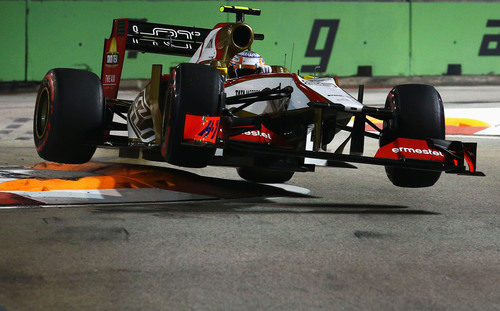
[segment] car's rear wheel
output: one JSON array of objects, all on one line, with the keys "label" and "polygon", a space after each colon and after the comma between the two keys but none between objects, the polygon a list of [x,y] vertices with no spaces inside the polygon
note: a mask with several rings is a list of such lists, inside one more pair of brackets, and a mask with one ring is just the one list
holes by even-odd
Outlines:
[{"label": "car's rear wheel", "polygon": [[38,153],[43,159],[56,162],[77,164],[89,161],[92,157],[96,149],[95,142],[102,136],[104,120],[104,98],[100,80],[97,75],[90,72],[76,69],[59,68],[50,70],[43,79],[38,91],[35,107],[33,130],[35,145]]},{"label": "car's rear wheel", "polygon": [[162,155],[168,163],[180,166],[189,167],[205,167],[213,157],[216,149],[214,145],[195,146],[182,144],[183,140],[185,118],[187,114],[201,116],[219,116],[222,108],[221,100],[223,91],[223,81],[222,77],[217,69],[206,65],[190,63],[183,63],[178,66],[172,71],[170,84],[167,91],[166,107],[164,117],[164,136],[162,148]]},{"label": "car's rear wheel", "polygon": [[239,176],[244,179],[248,181],[263,183],[283,183],[290,180],[294,176],[294,171],[274,170],[265,168],[253,167],[241,167],[237,169],[237,171]]},{"label": "car's rear wheel", "polygon": [[[444,111],[442,101],[440,95],[434,87],[427,85],[410,84],[406,85],[398,85],[391,90],[386,100],[385,107],[393,110],[395,114],[394,120],[384,121],[384,126],[380,141],[380,146],[385,145],[400,137],[406,138],[421,139],[434,138],[441,139],[445,139],[445,130]],[[396,167],[386,166],[386,172],[389,179],[394,185],[402,187],[426,187],[434,185],[440,177],[441,172],[427,171],[423,170],[405,169]]]}]

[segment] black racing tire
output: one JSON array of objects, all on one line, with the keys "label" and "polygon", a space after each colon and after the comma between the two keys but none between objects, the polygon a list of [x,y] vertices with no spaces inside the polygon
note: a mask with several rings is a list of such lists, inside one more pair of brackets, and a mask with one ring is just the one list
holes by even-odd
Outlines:
[{"label": "black racing tire", "polygon": [[237,172],[240,177],[248,181],[263,183],[283,183],[290,180],[293,176],[295,172],[291,171],[275,170],[263,168],[255,167],[241,167],[237,168]]},{"label": "black racing tire", "polygon": [[[385,107],[392,109],[395,113],[395,120],[384,121],[384,126],[380,140],[380,146],[385,145],[400,137],[404,138],[421,139],[433,138],[440,139],[445,139],[445,124],[443,104],[440,95],[434,87],[428,85],[410,84],[405,85],[398,85],[391,90],[386,100]],[[396,186],[413,188],[422,187],[428,187],[434,185],[439,179],[441,172],[427,171],[423,170],[405,169],[396,167],[386,166],[386,173],[391,182]]]},{"label": "black racing tire", "polygon": [[38,153],[45,160],[62,163],[77,164],[88,162],[92,157],[97,147],[91,143],[102,137],[104,120],[104,98],[100,79],[94,73],[82,70],[62,68],[49,70],[43,79],[38,91],[35,107],[33,129],[34,142]]},{"label": "black racing tire", "polygon": [[216,68],[206,65],[190,63],[182,63],[174,69],[171,74],[171,81],[166,93],[167,97],[166,101],[167,105],[165,110],[164,121],[164,136],[162,148],[162,155],[168,163],[179,166],[199,168],[205,167],[214,156],[216,148],[215,145],[191,146],[182,144],[183,139],[185,118],[186,114],[202,116],[219,116],[222,108],[222,96],[224,88],[223,80],[222,76]]}]

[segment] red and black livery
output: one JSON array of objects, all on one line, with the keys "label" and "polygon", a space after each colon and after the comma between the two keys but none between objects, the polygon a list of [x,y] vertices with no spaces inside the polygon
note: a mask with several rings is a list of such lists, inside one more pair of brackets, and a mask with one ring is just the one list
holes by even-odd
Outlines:
[{"label": "red and black livery", "polygon": [[[424,187],[434,185],[442,172],[481,176],[476,167],[476,144],[445,140],[444,111],[441,96],[432,86],[412,84],[395,86],[389,93],[384,107],[363,106],[363,86],[359,87],[358,98],[354,98],[338,86],[337,79],[302,77],[281,66],[272,66],[272,72],[239,77],[232,75],[229,60],[237,53],[251,48],[254,40],[263,40],[244,20],[245,14],[260,15],[260,10],[240,7],[224,6],[220,11],[238,14],[236,23],[221,23],[210,29],[151,23],[142,20],[114,19],[111,37],[105,40],[101,77],[89,72],[73,69],[53,69],[44,77],[37,97],[34,127],[35,142],[39,155],[47,160],[66,163],[82,163],[90,160],[96,147],[120,147],[120,155],[137,157],[141,152],[144,159],[168,162],[177,166],[194,167],[219,165],[236,167],[244,179],[260,182],[285,182],[296,172],[314,171],[315,166],[354,168],[353,162],[385,166],[387,175],[393,184],[404,187]],[[117,98],[125,55],[128,50],[191,57],[190,61],[179,65],[164,75],[161,65],[153,65],[150,82],[132,101]],[[372,156],[364,156],[365,137],[379,140],[380,149]],[[327,150],[340,131],[350,134],[331,151]],[[372,117],[384,122],[382,129],[372,122]],[[367,124],[375,129],[372,133],[365,130]],[[343,151],[349,144],[349,152]]]}]

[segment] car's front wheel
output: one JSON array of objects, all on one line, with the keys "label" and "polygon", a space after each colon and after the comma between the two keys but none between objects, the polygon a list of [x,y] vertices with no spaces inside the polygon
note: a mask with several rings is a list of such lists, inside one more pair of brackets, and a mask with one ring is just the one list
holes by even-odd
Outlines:
[{"label": "car's front wheel", "polygon": [[[393,110],[395,115],[394,119],[385,122],[380,140],[380,146],[385,145],[400,137],[404,138],[421,139],[433,138],[440,139],[445,139],[445,125],[443,104],[440,95],[434,87],[427,85],[410,84],[406,85],[399,85],[393,88],[388,95],[385,105],[385,107]],[[402,187],[426,187],[434,185],[440,177],[441,172],[427,171],[386,166],[386,172],[389,179],[394,185]]]}]

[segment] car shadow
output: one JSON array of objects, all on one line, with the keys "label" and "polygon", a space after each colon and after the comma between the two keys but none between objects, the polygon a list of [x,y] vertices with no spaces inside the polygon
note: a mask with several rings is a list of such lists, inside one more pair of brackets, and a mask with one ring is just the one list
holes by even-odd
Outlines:
[{"label": "car shadow", "polygon": [[[72,189],[78,189],[79,185],[83,189],[90,189],[87,184],[91,183],[95,189],[116,189],[117,193],[126,192],[120,189],[158,189],[214,198],[230,199],[265,196],[302,197],[313,197],[300,191],[293,191],[293,187],[276,186],[249,182],[242,180],[233,180],[204,176],[179,169],[155,166],[119,163],[90,162],[80,165],[63,164],[48,162],[44,162],[32,166],[35,170],[31,171],[31,179],[36,178],[35,182],[42,185],[45,190],[66,190],[62,188],[67,184]],[[26,178],[15,182],[20,186],[14,190],[28,190],[19,188],[27,184]],[[57,182],[58,189],[51,188]],[[51,179],[50,174],[56,177]],[[296,187],[305,190],[304,188]]]},{"label": "car shadow", "polygon": [[[78,171],[95,176],[111,177],[115,186],[115,191],[123,200],[119,202],[105,199],[107,194],[103,193],[104,200],[96,204],[82,202],[74,204],[68,203],[67,206],[80,206],[90,207],[94,213],[151,213],[158,216],[172,214],[199,214],[222,213],[249,214],[281,214],[285,213],[318,214],[375,214],[398,215],[439,215],[436,212],[418,209],[412,209],[407,206],[386,204],[361,204],[349,202],[314,202],[317,197],[307,194],[307,189],[290,185],[278,184],[259,184],[245,181],[203,176],[179,169],[144,165],[116,163],[90,162],[83,165],[69,165],[46,162],[32,167],[39,170]],[[154,199],[150,197],[142,189],[160,190]],[[75,174],[71,174],[66,180],[75,180]],[[129,202],[124,198],[132,196],[134,200]],[[49,186],[52,179],[43,179]],[[142,199],[136,200],[142,194],[147,196]],[[76,181],[85,179],[76,177]],[[59,180],[63,177],[58,173]]]},{"label": "car shadow", "polygon": [[145,206],[128,206],[118,205],[97,207],[93,209],[94,213],[108,214],[125,213],[151,214],[155,216],[164,217],[186,214],[194,215],[231,213],[232,214],[374,214],[397,215],[440,215],[440,213],[426,210],[412,209],[406,206],[398,205],[370,204],[334,203],[327,202],[323,203],[293,202],[275,202],[265,197],[234,200],[223,200],[197,201],[161,204],[153,204]]}]

